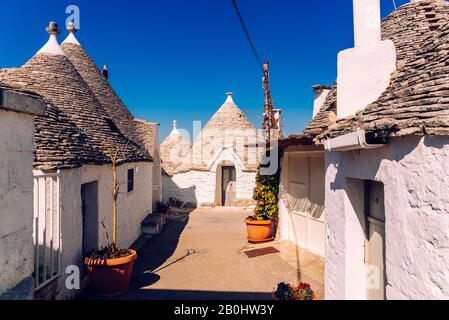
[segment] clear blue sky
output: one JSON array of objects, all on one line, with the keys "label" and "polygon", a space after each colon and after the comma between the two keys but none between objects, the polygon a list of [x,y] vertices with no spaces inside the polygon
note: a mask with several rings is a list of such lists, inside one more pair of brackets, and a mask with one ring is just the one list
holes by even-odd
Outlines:
[{"label": "clear blue sky", "polygon": [[[0,1],[0,2],[0,68],[21,66],[48,40],[44,29],[49,20],[56,20],[62,27],[67,17],[65,10],[68,5],[77,4],[81,11],[81,29],[77,34],[78,39],[98,65],[108,64],[110,72],[110,79],[114,87],[136,117],[161,123],[162,138],[170,132],[172,120],[176,119],[181,127],[191,130],[193,120],[207,121],[225,100],[227,91],[235,92],[235,100],[256,126],[260,125],[260,115],[263,109],[263,91],[261,85],[261,73],[249,48],[234,11],[230,0],[129,0],[125,1],[85,0],[69,2],[58,0],[37,1],[33,0]],[[268,59],[271,64],[272,88],[276,106],[284,110],[284,125],[287,134],[299,132],[311,118],[313,98],[311,86],[315,84],[332,84],[336,77],[336,59],[338,51],[353,46],[352,15],[352,0],[328,0],[314,1],[292,0],[238,0],[239,5],[262,59]],[[393,10],[392,0],[381,0],[383,17]],[[398,6],[409,0],[396,0]],[[63,31],[60,41],[64,39],[67,33]]]}]

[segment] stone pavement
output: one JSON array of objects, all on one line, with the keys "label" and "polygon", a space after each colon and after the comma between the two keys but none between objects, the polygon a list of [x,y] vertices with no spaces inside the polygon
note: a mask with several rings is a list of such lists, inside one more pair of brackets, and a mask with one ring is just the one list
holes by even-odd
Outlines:
[{"label": "stone pavement", "polygon": [[[303,281],[310,283],[320,298],[324,297],[323,291],[324,263],[322,258],[300,250],[290,243],[272,243],[260,245],[249,245],[246,239],[246,226],[243,219],[251,213],[235,208],[197,209],[184,219],[169,222],[162,233],[146,241],[138,252],[138,259],[135,266],[133,282],[129,294],[118,299],[146,300],[175,300],[179,299],[196,300],[224,299],[231,300],[240,300],[244,299],[257,300],[272,299],[272,295],[278,283],[282,281],[296,283]],[[242,251],[273,246],[282,252],[249,259]]]}]

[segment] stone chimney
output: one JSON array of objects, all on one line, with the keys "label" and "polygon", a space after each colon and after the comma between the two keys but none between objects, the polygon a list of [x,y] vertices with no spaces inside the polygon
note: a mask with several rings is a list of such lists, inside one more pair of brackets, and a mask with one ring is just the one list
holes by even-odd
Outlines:
[{"label": "stone chimney", "polygon": [[314,101],[313,118],[318,114],[322,107],[332,87],[320,85],[314,85],[316,86],[312,86],[314,94]]},{"label": "stone chimney", "polygon": [[354,0],[353,3],[354,27],[354,39],[355,47],[363,47],[372,45],[377,43],[381,41],[381,23],[380,0]]},{"label": "stone chimney", "polygon": [[108,81],[109,73],[107,67],[107,65],[104,65],[103,68],[102,73],[106,80],[107,79]]},{"label": "stone chimney", "polygon": [[48,27],[46,27],[46,31],[49,35],[49,39],[47,43],[36,53],[38,54],[42,54],[59,55],[63,56],[65,55],[61,48],[60,47],[56,37],[60,34],[60,31],[57,23],[53,21],[49,23]]},{"label": "stone chimney", "polygon": [[396,49],[394,43],[390,40],[381,41],[381,21],[380,0],[353,0],[354,28],[354,33],[355,37],[354,42],[355,47],[340,52],[338,56],[337,103],[337,115],[338,119],[344,118],[354,115],[365,108],[371,103],[375,102],[387,88],[390,82],[391,75],[396,69]]}]

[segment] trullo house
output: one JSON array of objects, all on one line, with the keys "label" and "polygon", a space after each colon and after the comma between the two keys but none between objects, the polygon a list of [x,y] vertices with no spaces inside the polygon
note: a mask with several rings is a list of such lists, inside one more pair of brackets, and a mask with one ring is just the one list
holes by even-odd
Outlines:
[{"label": "trullo house", "polygon": [[[339,53],[337,85],[331,88],[319,112],[305,132],[281,142],[287,150],[303,150],[308,143],[313,148],[325,149],[324,175],[325,213],[325,285],[326,299],[449,299],[449,237],[449,200],[448,196],[449,182],[449,54],[447,48],[449,29],[449,4],[441,0],[413,0],[394,11],[381,24],[379,0],[354,0],[355,47]],[[289,162],[288,166],[301,166],[304,157]],[[323,190],[309,190],[309,197],[323,194]],[[293,231],[293,237],[300,237],[300,230]],[[301,181],[298,175],[290,179]],[[373,11],[379,19],[373,20]],[[301,170],[297,167],[292,174]],[[288,225],[285,219],[281,224]]]},{"label": "trullo house", "polygon": [[154,146],[158,144],[149,140],[158,138],[153,124],[142,125],[142,121],[136,121],[109,84],[106,74],[101,72],[76,39],[73,26],[69,26],[69,36],[61,47],[55,38],[59,33],[56,23],[51,23],[47,29],[50,36],[48,42],[22,67],[4,70],[0,74],[0,83],[32,91],[42,96],[48,105],[44,115],[36,117],[34,175],[34,242],[35,246],[34,281],[36,296],[64,298],[73,296],[76,292],[65,287],[66,266],[78,266],[83,273],[82,258],[88,251],[106,246],[110,240],[106,232],[112,233],[112,181],[111,156],[118,152],[120,165],[118,171],[121,191],[118,200],[118,246],[128,247],[141,235],[140,224],[153,209],[154,179],[159,164],[153,165]]},{"label": "trullo house", "polygon": [[255,147],[258,132],[234,101],[232,93],[228,93],[226,101],[210,120],[197,136],[194,142],[190,144],[188,134],[182,132],[175,126],[171,133],[161,145],[161,152],[164,171],[163,182],[163,197],[166,202],[172,196],[183,202],[203,206],[236,206],[250,204],[252,198],[259,158]]}]

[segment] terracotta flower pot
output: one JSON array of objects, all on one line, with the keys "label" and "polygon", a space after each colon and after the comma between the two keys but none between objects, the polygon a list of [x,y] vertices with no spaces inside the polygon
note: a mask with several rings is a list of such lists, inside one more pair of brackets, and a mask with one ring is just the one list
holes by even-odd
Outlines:
[{"label": "terracotta flower pot", "polygon": [[98,294],[110,296],[123,294],[128,291],[132,275],[134,262],[137,258],[137,252],[133,250],[129,250],[131,254],[127,257],[116,259],[106,259],[108,260],[86,258],[85,263],[88,271],[89,277],[93,290]]},{"label": "terracotta flower pot", "polygon": [[273,232],[273,222],[271,221],[253,221],[246,219],[247,228],[248,232],[248,241],[251,243],[260,243],[272,241],[274,239],[272,234]]}]

